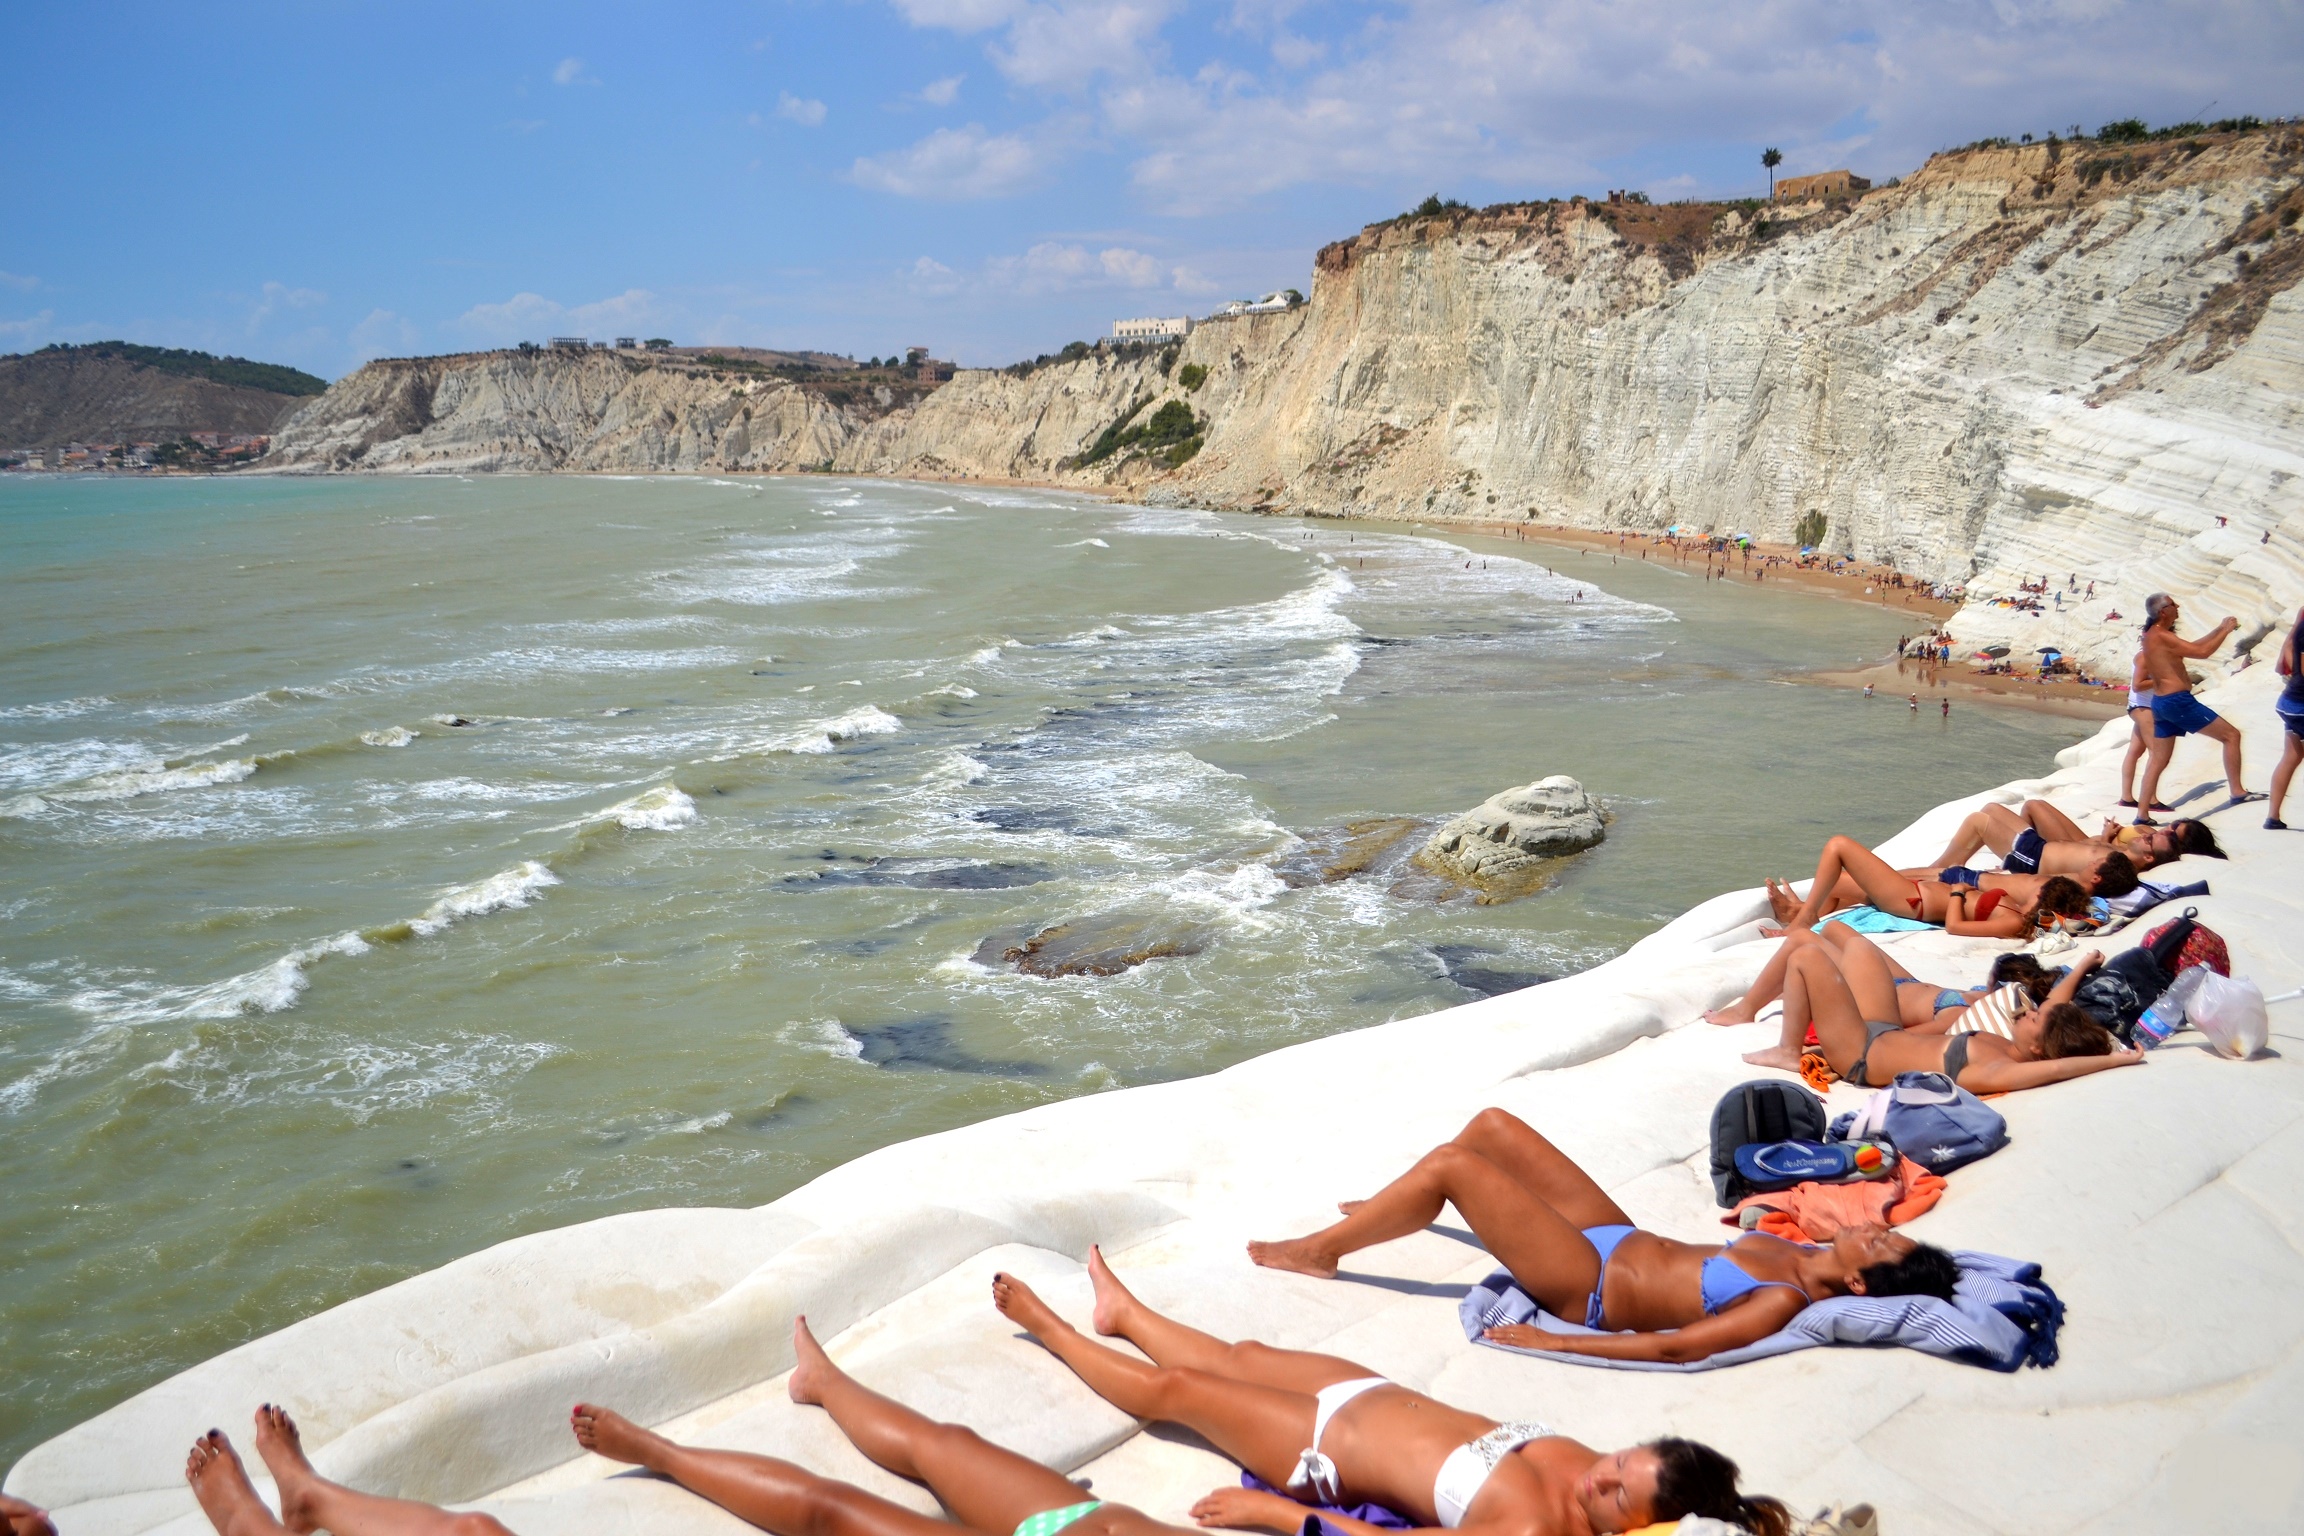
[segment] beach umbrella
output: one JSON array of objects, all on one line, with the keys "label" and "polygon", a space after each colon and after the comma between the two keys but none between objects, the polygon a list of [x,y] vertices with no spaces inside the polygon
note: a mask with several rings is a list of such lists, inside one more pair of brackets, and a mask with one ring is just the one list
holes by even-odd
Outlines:
[{"label": "beach umbrella", "polygon": [[1983,648],[1980,653],[1994,659],[2002,659],[2010,654],[2011,647],[2004,645],[1996,645]]},{"label": "beach umbrella", "polygon": [[2039,654],[2052,658],[2060,657],[2063,653],[2059,647],[2050,646],[2037,648]]},{"label": "beach umbrella", "polygon": [[1804,545],[1798,551],[1799,554],[1804,555],[1810,554],[1815,552],[1816,547],[1812,545]]}]

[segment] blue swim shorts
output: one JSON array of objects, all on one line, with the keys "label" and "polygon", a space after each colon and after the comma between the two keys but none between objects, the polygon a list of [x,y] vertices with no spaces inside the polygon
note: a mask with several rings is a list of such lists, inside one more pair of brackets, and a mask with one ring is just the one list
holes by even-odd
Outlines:
[{"label": "blue swim shorts", "polygon": [[2300,739],[2304,739],[2304,706],[2293,707],[2284,699],[2275,703],[2276,711],[2287,733]]},{"label": "blue swim shorts", "polygon": [[2220,717],[2203,705],[2188,691],[2156,694],[2152,702],[2156,738],[2164,739],[2179,737],[2197,732],[2216,722]]},{"label": "blue swim shorts", "polygon": [[2038,874],[2039,862],[2045,847],[2045,840],[2035,828],[2026,827],[2017,834],[2010,852],[2002,862],[2003,871],[2021,874]]}]

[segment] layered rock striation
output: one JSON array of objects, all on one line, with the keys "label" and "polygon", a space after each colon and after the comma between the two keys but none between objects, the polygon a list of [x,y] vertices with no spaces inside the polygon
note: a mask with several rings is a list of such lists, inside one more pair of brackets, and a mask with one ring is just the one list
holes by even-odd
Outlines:
[{"label": "layered rock striation", "polygon": [[[2058,645],[2102,667],[2122,664],[2142,594],[2162,586],[2255,627],[2304,590],[2304,158],[2304,130],[2280,126],[2120,148],[2085,141],[1947,152],[1892,188],[1793,207],[1539,203],[1393,220],[1321,250],[1308,306],[1205,323],[1177,348],[1101,354],[1029,369],[966,372],[924,399],[875,414],[753,381],[651,375],[613,359],[433,359],[369,366],[291,422],[275,462],[289,468],[832,469],[886,475],[1023,478],[1223,508],[1448,522],[1543,523],[1650,530],[1681,524],[1784,541],[1821,518],[1826,546],[1970,589],[1963,636]],[[1192,450],[1093,452],[1174,401],[1193,413]],[[2096,581],[2102,599],[2016,616],[1990,602],[2050,573]]]}]

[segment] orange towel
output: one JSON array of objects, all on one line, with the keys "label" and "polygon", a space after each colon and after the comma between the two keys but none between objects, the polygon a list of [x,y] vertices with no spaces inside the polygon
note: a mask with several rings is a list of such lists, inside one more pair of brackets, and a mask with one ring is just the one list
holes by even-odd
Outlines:
[{"label": "orange towel", "polygon": [[1800,1072],[1805,1083],[1820,1095],[1826,1094],[1839,1077],[1820,1050],[1810,1048],[1802,1054]]},{"label": "orange towel", "polygon": [[1847,1184],[1804,1183],[1787,1190],[1749,1196],[1722,1220],[1736,1226],[1745,1207],[1758,1206],[1764,1211],[1755,1230],[1796,1242],[1827,1242],[1844,1227],[1865,1221],[1893,1225],[1909,1222],[1930,1209],[1942,1198],[1947,1182],[1907,1157],[1898,1160],[1895,1178]]}]

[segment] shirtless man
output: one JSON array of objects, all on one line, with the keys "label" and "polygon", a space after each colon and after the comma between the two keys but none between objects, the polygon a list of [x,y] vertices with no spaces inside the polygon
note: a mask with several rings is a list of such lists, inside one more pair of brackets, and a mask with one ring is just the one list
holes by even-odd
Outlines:
[{"label": "shirtless man", "polygon": [[[1098,1333],[1123,1338],[1150,1357],[1150,1363],[1091,1340],[1062,1319],[1022,1281],[1004,1274],[994,1277],[994,1304],[1070,1367],[1097,1394],[1134,1417],[1184,1423],[1269,1485],[1296,1489],[1325,1506],[1374,1502],[1409,1519],[1420,1534],[1453,1527],[1490,1536],[1572,1536],[1633,1530],[1693,1513],[1742,1525],[1757,1536],[1784,1536],[1789,1516],[1778,1501],[1737,1495],[1734,1465],[1707,1447],[1672,1438],[1603,1454],[1528,1421],[1501,1424],[1383,1380],[1353,1361],[1244,1342],[1231,1345],[1160,1315],[1130,1294],[1092,1249],[1089,1270],[1096,1297],[1092,1323]],[[1309,1511],[1289,1497],[1241,1488],[1222,1488],[1199,1501],[1191,1515],[1207,1526],[1296,1531]],[[1322,1509],[1320,1523],[1343,1536],[1392,1536],[1377,1527]]]},{"label": "shirtless man", "polygon": [[2150,811],[2158,802],[2158,785],[2179,738],[2196,732],[2222,743],[2224,769],[2232,806],[2265,798],[2264,794],[2245,791],[2242,781],[2242,740],[2240,730],[2195,700],[2185,661],[2210,657],[2238,627],[2238,618],[2229,615],[2198,641],[2183,641],[2175,634],[2180,605],[2167,593],[2154,593],[2146,601],[2147,622],[2143,636],[2145,664],[2153,689],[2154,736],[2138,796],[2137,826],[2155,825]]},{"label": "shirtless man", "polygon": [[1995,804],[1982,807],[1965,818],[1949,844],[1930,869],[1966,864],[1983,847],[2001,855],[2003,871],[2021,874],[2067,875],[2094,890],[2106,853],[2119,850],[2141,872],[2192,853],[2220,856],[2212,832],[2195,818],[2180,818],[2164,826],[2133,827],[2107,820],[2101,837],[2092,838],[2075,822],[2048,801],[2034,799],[2018,810]]}]

